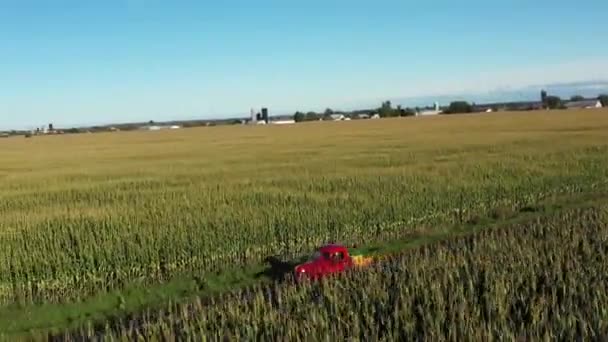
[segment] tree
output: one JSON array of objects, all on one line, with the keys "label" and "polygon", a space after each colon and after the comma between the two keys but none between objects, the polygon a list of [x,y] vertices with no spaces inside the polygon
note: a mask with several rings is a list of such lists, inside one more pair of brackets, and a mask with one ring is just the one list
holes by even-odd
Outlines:
[{"label": "tree", "polygon": [[[311,112],[313,111],[306,113],[305,121],[317,121],[319,119],[319,115],[315,112]],[[327,115],[329,115],[328,113]]]},{"label": "tree", "polygon": [[408,107],[403,110],[402,116],[415,116],[416,114],[415,110],[409,107]]},{"label": "tree", "polygon": [[297,111],[294,115],[294,121],[297,122],[301,122],[305,121],[306,117],[304,113]]},{"label": "tree", "polygon": [[324,115],[327,116],[329,116],[335,113],[334,112],[332,109],[328,108],[324,111]]},{"label": "tree", "polygon": [[396,115],[395,111],[392,107],[392,105],[390,101],[384,101],[381,106],[378,110],[379,116],[384,118],[385,117],[391,117]]},{"label": "tree", "polygon": [[397,108],[397,109],[395,112],[395,116],[404,117],[411,116],[415,116],[416,113],[413,108],[407,107],[404,109],[400,104]]},{"label": "tree", "polygon": [[575,95],[570,98],[571,101],[583,101],[585,98],[583,96],[579,95]]},{"label": "tree", "polygon": [[601,102],[602,106],[607,107],[608,107],[608,94],[602,94],[598,96],[598,100]]},{"label": "tree", "polygon": [[448,108],[445,112],[447,114],[470,113],[473,111],[472,105],[465,101],[453,101],[455,102],[451,102]]},{"label": "tree", "polygon": [[547,93],[544,89],[542,90],[541,91],[541,101],[545,107],[547,104],[546,99],[547,101]]},{"label": "tree", "polygon": [[548,96],[547,99],[547,107],[550,109],[558,109],[562,107],[562,101],[560,97],[556,96]]}]

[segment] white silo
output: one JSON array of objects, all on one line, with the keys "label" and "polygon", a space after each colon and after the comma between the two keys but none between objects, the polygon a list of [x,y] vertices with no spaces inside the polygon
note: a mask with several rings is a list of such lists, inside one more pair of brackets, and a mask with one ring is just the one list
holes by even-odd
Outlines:
[{"label": "white silo", "polygon": [[256,124],[257,122],[257,117],[255,112],[253,108],[252,107],[250,112],[251,118],[251,122],[252,124]]}]

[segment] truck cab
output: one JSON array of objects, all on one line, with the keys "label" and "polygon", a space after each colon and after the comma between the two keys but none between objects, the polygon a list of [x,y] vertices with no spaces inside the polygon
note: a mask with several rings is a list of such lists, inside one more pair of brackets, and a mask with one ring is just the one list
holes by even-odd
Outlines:
[{"label": "truck cab", "polygon": [[348,249],[343,245],[329,244],[331,245],[326,245],[317,250],[308,261],[295,267],[294,271],[296,279],[301,279],[302,277],[306,277],[310,279],[317,279],[324,276],[345,271],[347,269],[353,266],[353,260],[349,253]]}]

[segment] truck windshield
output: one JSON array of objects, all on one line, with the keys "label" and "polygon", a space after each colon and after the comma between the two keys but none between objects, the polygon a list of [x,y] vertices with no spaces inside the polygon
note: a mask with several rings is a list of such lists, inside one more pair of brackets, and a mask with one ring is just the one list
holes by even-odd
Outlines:
[{"label": "truck windshield", "polygon": [[317,251],[311,256],[310,260],[316,260],[321,258],[322,254],[318,251]]}]

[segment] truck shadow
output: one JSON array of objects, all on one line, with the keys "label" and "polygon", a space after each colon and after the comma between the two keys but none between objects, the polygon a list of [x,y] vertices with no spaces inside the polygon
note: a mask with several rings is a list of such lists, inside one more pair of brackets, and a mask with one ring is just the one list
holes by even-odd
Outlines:
[{"label": "truck shadow", "polygon": [[277,256],[270,256],[264,260],[268,267],[263,271],[256,273],[255,278],[257,279],[263,277],[269,278],[274,281],[282,281],[288,279],[292,273],[294,269],[299,263],[295,261],[287,261],[283,260]]}]

